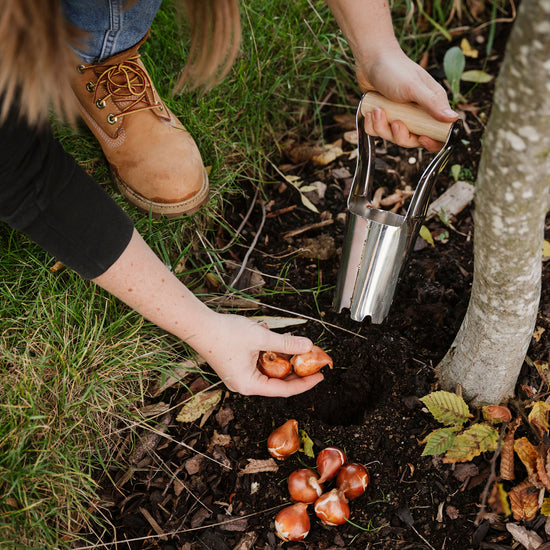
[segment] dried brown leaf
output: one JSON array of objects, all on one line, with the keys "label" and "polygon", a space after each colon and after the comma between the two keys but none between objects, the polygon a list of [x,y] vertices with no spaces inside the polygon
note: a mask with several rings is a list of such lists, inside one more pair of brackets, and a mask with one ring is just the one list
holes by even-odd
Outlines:
[{"label": "dried brown leaf", "polygon": [[531,425],[536,428],[541,436],[547,432],[549,428],[549,420],[548,418],[550,410],[550,405],[543,401],[536,401],[533,406],[531,411],[529,414],[528,419]]},{"label": "dried brown leaf", "polygon": [[501,479],[510,481],[515,479],[514,464],[514,442],[515,432],[522,422],[521,418],[517,418],[508,427],[508,429],[503,441],[501,449],[500,475]]},{"label": "dried brown leaf", "polygon": [[530,483],[540,488],[542,487],[537,474],[537,467],[536,463],[538,455],[537,449],[525,436],[515,441],[514,450],[524,465],[527,471]]},{"label": "dried brown leaf", "polygon": [[484,418],[492,423],[506,422],[510,422],[512,419],[512,415],[508,407],[504,406],[494,405],[490,405],[482,408]]},{"label": "dried brown leaf", "polygon": [[528,480],[526,480],[521,483],[510,490],[508,494],[510,500],[511,508],[513,516],[516,521],[531,521],[536,515],[539,508],[539,490]]},{"label": "dried brown leaf", "polygon": [[294,145],[285,151],[287,155],[291,162],[295,164],[299,164],[310,160],[316,155],[322,154],[323,150],[323,147],[319,145],[303,144]]},{"label": "dried brown leaf", "polygon": [[547,459],[547,450],[541,447],[539,450],[539,454],[536,461],[536,468],[538,477],[540,481],[546,489],[550,491],[550,477],[549,477],[546,469]]},{"label": "dried brown leaf", "polygon": [[349,113],[343,114],[337,114],[333,116],[334,121],[338,124],[338,126],[345,130],[354,130],[356,127],[356,115]]},{"label": "dried brown leaf", "polygon": [[279,467],[273,458],[262,460],[248,459],[248,463],[243,469],[239,471],[238,475],[240,476],[249,474],[253,474],[267,472],[277,472],[279,469]]},{"label": "dried brown leaf", "polygon": [[339,157],[345,153],[342,149],[342,140],[340,139],[330,144],[325,144],[320,153],[312,156],[311,159],[314,164],[322,166],[328,165]]}]

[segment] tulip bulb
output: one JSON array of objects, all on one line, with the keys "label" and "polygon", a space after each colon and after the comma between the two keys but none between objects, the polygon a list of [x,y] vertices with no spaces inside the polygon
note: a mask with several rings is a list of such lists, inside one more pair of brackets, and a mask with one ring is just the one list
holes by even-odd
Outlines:
[{"label": "tulip bulb", "polygon": [[258,365],[259,370],[268,377],[282,379],[289,375],[292,370],[290,360],[274,352],[268,351],[264,351],[259,354]]},{"label": "tulip bulb", "polygon": [[297,502],[312,503],[322,494],[323,490],[318,481],[319,477],[315,472],[309,469],[300,469],[291,473],[288,480],[288,489],[292,500]]},{"label": "tulip bulb", "polygon": [[314,505],[314,509],[317,516],[323,524],[331,526],[341,525],[346,522],[350,514],[350,510],[346,500],[337,488],[332,490],[322,495],[317,499]]},{"label": "tulip bulb", "polygon": [[340,469],[346,462],[346,455],[342,450],[336,447],[328,447],[319,452],[316,460],[317,470],[320,475],[319,483],[322,483],[333,478],[337,474]]},{"label": "tulip bulb", "polygon": [[300,446],[300,440],[298,432],[298,422],[294,419],[290,419],[281,426],[272,432],[268,438],[267,442],[268,452],[275,458],[283,460],[298,450]]},{"label": "tulip bulb", "polygon": [[362,464],[354,463],[347,463],[339,470],[337,478],[337,484],[338,488],[348,500],[356,498],[364,493],[369,483],[369,475],[367,469]]},{"label": "tulip bulb", "polygon": [[284,541],[300,541],[304,539],[309,532],[310,526],[310,520],[307,511],[308,504],[300,502],[280,510],[275,519],[275,528],[277,536]]},{"label": "tulip bulb", "polygon": [[312,350],[309,352],[293,356],[290,360],[296,374],[301,377],[307,376],[316,373],[323,367],[327,365],[332,369],[333,367],[333,362],[330,356],[318,346],[313,346]]}]

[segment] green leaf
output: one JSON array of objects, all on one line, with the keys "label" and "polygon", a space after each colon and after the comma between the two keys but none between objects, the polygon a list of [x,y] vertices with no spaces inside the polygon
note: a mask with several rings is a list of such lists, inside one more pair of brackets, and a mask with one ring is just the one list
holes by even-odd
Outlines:
[{"label": "green leaf", "polygon": [[434,245],[434,240],[429,229],[424,225],[422,225],[419,232],[419,236],[422,238],[429,244],[433,247]]},{"label": "green leaf", "polygon": [[484,71],[480,70],[470,70],[462,73],[461,80],[466,82],[481,83],[487,83],[491,81],[494,77]]},{"label": "green leaf", "polygon": [[450,85],[453,97],[453,101],[457,101],[459,96],[460,80],[465,67],[465,57],[460,47],[455,46],[449,49],[445,54],[443,62],[444,71]]},{"label": "green leaf", "polygon": [[441,428],[430,433],[422,442],[426,444],[421,456],[434,455],[439,455],[444,453],[452,446],[456,436],[455,430],[452,428]]},{"label": "green leaf", "polygon": [[484,452],[496,450],[497,444],[499,437],[498,431],[493,427],[485,423],[479,423],[471,426],[462,433],[456,436],[454,442],[445,455],[443,462],[447,463],[464,462],[468,462],[477,456]]},{"label": "green leaf", "polygon": [[313,442],[305,430],[299,428],[299,435],[301,443],[299,451],[302,452],[307,456],[311,458],[315,458],[315,455],[313,451]]},{"label": "green leaf", "polygon": [[453,393],[444,391],[437,391],[429,394],[420,399],[425,404],[429,411],[437,421],[445,425],[459,427],[465,423],[469,416],[469,408],[462,398]]},{"label": "green leaf", "polygon": [[451,175],[454,181],[458,181],[462,167],[460,164],[453,164],[450,169]]}]

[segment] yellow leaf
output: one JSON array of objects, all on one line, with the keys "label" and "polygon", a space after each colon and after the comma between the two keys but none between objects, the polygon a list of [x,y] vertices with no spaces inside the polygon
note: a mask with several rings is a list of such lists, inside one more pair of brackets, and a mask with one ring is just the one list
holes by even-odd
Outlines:
[{"label": "yellow leaf", "polygon": [[538,452],[536,448],[525,436],[516,440],[514,444],[514,450],[524,465],[531,480],[538,480],[536,469],[537,469],[536,463],[538,455]]},{"label": "yellow leaf", "polygon": [[511,511],[508,499],[508,494],[501,483],[497,483],[497,488],[500,501],[504,514],[507,516],[511,515]]},{"label": "yellow leaf", "polygon": [[462,81],[477,83],[487,83],[493,80],[493,76],[481,70],[469,70],[471,71],[466,71],[462,73],[461,78]]},{"label": "yellow leaf", "polygon": [[538,429],[541,435],[547,432],[549,428],[549,424],[548,417],[550,409],[550,405],[543,401],[536,401],[528,417],[528,421],[534,426]]},{"label": "yellow leaf", "polygon": [[474,58],[478,58],[479,54],[479,51],[473,48],[472,47],[469,42],[466,38],[463,38],[461,42],[460,47],[463,53],[466,57]]},{"label": "yellow leaf", "polygon": [[429,229],[424,225],[422,225],[419,232],[420,237],[422,238],[429,244],[433,247],[434,245],[434,240]]},{"label": "yellow leaf", "polygon": [[543,501],[542,506],[540,510],[541,514],[545,515],[546,516],[550,516],[550,498],[545,498]]},{"label": "yellow leaf", "polygon": [[211,391],[198,393],[187,400],[176,418],[177,421],[182,422],[193,422],[211,410],[220,402],[223,391],[220,389]]},{"label": "yellow leaf", "polygon": [[546,240],[544,240],[542,249],[542,253],[543,257],[550,257],[550,242]]},{"label": "yellow leaf", "polygon": [[536,368],[543,382],[550,386],[550,366],[548,362],[544,361],[534,361],[534,365]]},{"label": "yellow leaf", "polygon": [[444,456],[443,463],[468,462],[480,454],[487,451],[493,451],[496,449],[499,435],[496,429],[489,425],[484,423],[474,424],[456,437],[454,443]]}]

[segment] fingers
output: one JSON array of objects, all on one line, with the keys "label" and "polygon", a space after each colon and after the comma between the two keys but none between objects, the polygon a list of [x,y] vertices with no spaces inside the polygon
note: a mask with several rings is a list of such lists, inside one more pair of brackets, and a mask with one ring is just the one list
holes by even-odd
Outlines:
[{"label": "fingers", "polygon": [[309,390],[324,379],[322,373],[317,373],[303,378],[297,377],[290,377],[283,380],[266,377],[262,375],[264,379],[258,380],[250,387],[246,390],[248,395],[258,395],[270,397],[289,397]]},{"label": "fingers", "polygon": [[419,140],[417,135],[410,133],[408,129],[404,123],[400,121],[395,121],[390,124],[383,109],[375,109],[365,116],[365,131],[370,135],[378,136],[386,140],[406,148],[421,147]]},{"label": "fingers", "polygon": [[262,349],[291,355],[305,353],[309,352],[312,349],[313,345],[312,341],[308,338],[304,337],[294,336],[288,333],[281,334],[270,331],[266,331],[263,340],[263,347]]},{"label": "fingers", "polygon": [[385,113],[382,109],[374,109],[372,113],[368,113],[365,117],[365,131],[370,135],[378,136],[399,146],[407,148],[414,148],[423,147],[432,153],[438,152],[444,144],[427,136],[419,136],[411,133],[403,122],[399,121],[395,121],[390,124],[387,119]]}]

